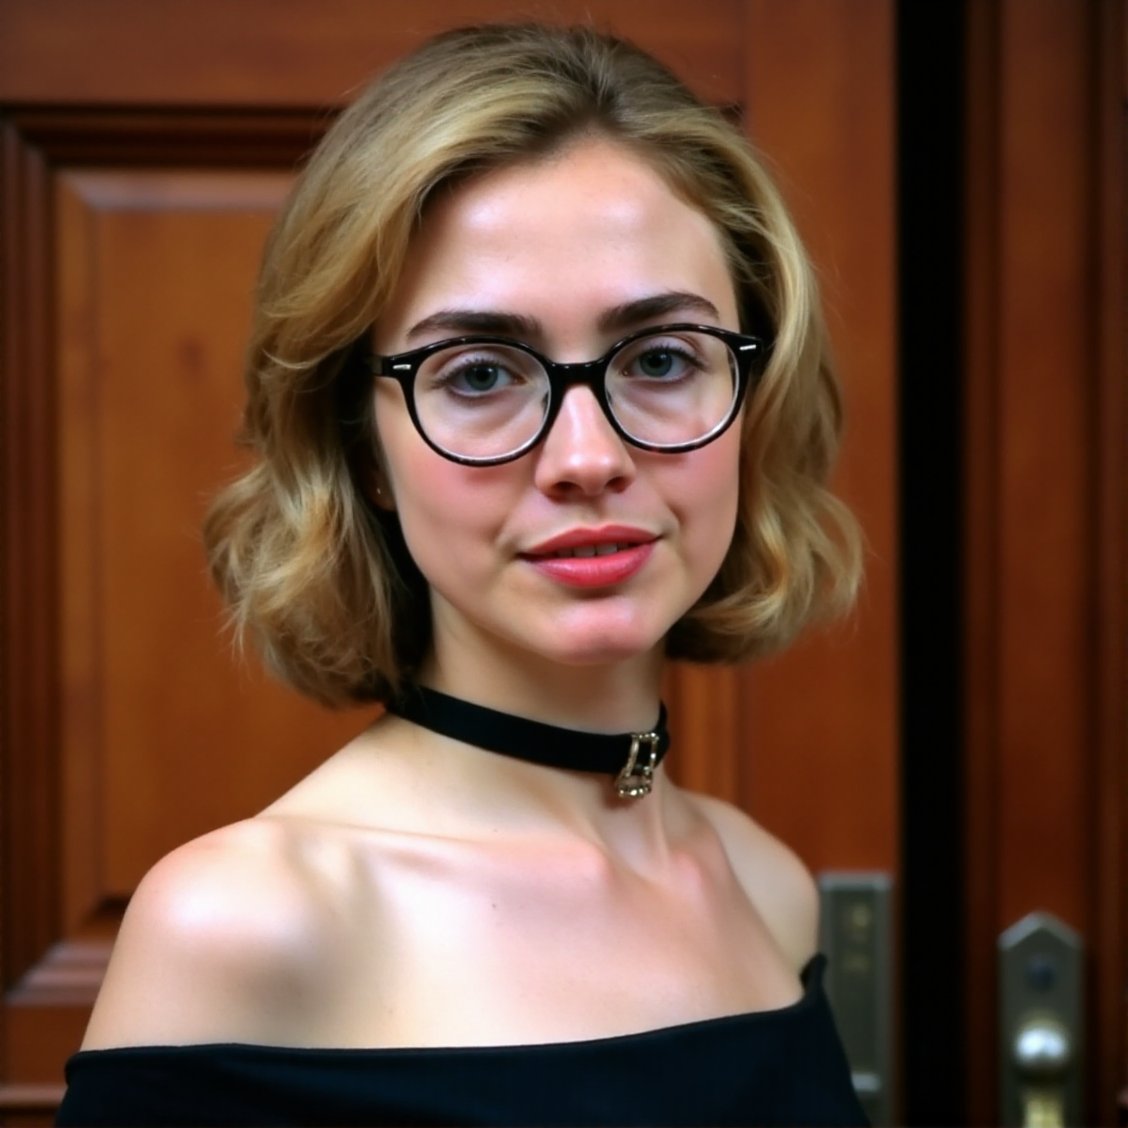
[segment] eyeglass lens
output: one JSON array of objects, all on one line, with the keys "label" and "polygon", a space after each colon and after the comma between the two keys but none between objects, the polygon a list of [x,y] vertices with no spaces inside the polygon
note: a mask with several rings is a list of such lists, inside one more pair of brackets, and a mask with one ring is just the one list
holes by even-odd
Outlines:
[{"label": "eyeglass lens", "polygon": [[[420,365],[414,384],[415,406],[421,427],[433,443],[454,455],[469,458],[496,458],[522,449],[537,437],[549,412],[550,377],[538,359],[520,348],[494,343],[462,343],[434,352]],[[605,377],[606,399],[617,423],[627,435],[650,445],[675,447],[705,438],[729,419],[738,389],[737,364],[726,342],[704,333],[679,330],[650,335],[627,342],[609,361]]]}]

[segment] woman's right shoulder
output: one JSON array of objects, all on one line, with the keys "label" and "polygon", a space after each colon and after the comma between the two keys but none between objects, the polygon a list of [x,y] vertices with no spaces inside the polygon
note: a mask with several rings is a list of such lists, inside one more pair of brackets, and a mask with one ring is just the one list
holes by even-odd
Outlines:
[{"label": "woman's right shoulder", "polygon": [[324,905],[326,886],[291,827],[281,820],[254,818],[211,832],[174,850],[146,873],[129,902],[82,1049],[129,1045],[286,1040],[288,1030],[301,1028],[305,1008],[319,995],[319,980],[334,963],[324,957],[334,942]]}]

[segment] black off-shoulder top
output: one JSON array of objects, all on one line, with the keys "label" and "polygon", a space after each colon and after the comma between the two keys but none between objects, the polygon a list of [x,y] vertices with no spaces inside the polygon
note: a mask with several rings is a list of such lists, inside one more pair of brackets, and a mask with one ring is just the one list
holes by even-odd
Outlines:
[{"label": "black off-shoulder top", "polygon": [[244,1044],[125,1047],[76,1053],[66,1065],[68,1088],[56,1121],[60,1125],[467,1125],[575,1126],[586,1125],[866,1125],[821,982],[826,959],[819,955],[803,971],[804,994],[797,1003],[777,1010],[716,1018],[646,1032],[565,1043],[408,1049],[294,1048]]}]

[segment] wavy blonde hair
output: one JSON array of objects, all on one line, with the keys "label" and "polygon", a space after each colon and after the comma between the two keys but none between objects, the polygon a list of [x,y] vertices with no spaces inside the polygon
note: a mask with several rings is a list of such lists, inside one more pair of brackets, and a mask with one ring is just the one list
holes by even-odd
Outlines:
[{"label": "wavy blonde hair", "polygon": [[237,633],[255,637],[271,670],[325,704],[388,700],[426,653],[431,629],[427,587],[404,544],[395,515],[376,510],[368,496],[376,459],[371,388],[355,358],[358,347],[389,302],[428,200],[436,190],[482,171],[547,154],[587,132],[627,145],[662,174],[673,189],[712,220],[722,237],[738,294],[743,329],[768,335],[772,358],[743,421],[740,503],[734,538],[719,573],[699,602],[673,627],[667,643],[670,657],[706,662],[744,660],[784,646],[809,621],[844,611],[853,601],[860,574],[860,538],[851,515],[825,488],[843,421],[810,264],[781,197],[748,142],[716,109],[703,104],[663,65],[625,41],[592,30],[522,24],[469,27],[440,35],[387,71],[340,116],[308,162],[268,242],[261,272],[246,374],[248,397],[242,436],[257,456],[253,468],[219,494],[205,522],[205,540],[213,575],[227,601]]}]

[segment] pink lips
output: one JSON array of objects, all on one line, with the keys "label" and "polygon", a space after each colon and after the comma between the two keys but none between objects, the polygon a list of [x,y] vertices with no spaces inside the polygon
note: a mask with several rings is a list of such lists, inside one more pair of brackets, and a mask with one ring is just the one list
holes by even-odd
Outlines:
[{"label": "pink lips", "polygon": [[611,586],[625,581],[640,571],[651,555],[656,538],[646,530],[623,526],[608,526],[597,529],[575,529],[537,545],[521,556],[546,577],[573,587],[592,588]]}]

